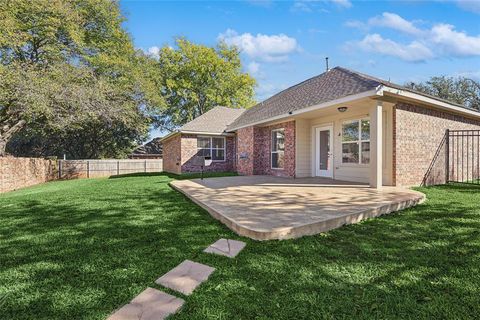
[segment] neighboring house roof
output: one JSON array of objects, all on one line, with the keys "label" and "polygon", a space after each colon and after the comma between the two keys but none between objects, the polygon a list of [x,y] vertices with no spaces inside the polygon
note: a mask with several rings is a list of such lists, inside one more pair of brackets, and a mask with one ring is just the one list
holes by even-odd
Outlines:
[{"label": "neighboring house roof", "polygon": [[162,138],[162,141],[175,135],[179,133],[212,134],[224,134],[226,130],[228,125],[230,124],[242,114],[246,110],[237,108],[237,109],[220,106],[216,106],[202,115],[187,123],[184,126]]},{"label": "neighboring house roof", "polygon": [[132,155],[162,155],[163,151],[163,146],[161,142],[161,138],[154,138],[154,139],[135,149],[132,153]]},{"label": "neighboring house roof", "polygon": [[464,107],[464,106],[435,97],[377,78],[340,67],[336,67],[328,71],[284,90],[262,102],[247,110],[232,123],[228,126],[227,130],[233,131],[239,128],[267,121],[283,115],[291,114],[295,111],[350,96],[377,90],[383,86],[394,89],[411,92],[419,95],[458,107],[462,107],[471,111],[473,110]]}]

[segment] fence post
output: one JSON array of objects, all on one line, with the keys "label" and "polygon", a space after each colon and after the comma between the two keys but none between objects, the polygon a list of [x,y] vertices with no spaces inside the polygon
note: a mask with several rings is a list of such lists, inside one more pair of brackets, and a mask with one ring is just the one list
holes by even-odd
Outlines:
[{"label": "fence post", "polygon": [[446,129],[446,183],[448,183],[450,179],[449,175],[450,159],[450,130],[448,129]]},{"label": "fence post", "polygon": [[119,175],[119,162],[117,159],[117,175]]},{"label": "fence post", "polygon": [[144,171],[146,174],[147,170],[147,160],[145,160],[144,163]]},{"label": "fence post", "polygon": [[89,162],[87,159],[87,178],[89,178]]},{"label": "fence post", "polygon": [[58,179],[61,179],[62,163],[62,160],[58,160]]}]

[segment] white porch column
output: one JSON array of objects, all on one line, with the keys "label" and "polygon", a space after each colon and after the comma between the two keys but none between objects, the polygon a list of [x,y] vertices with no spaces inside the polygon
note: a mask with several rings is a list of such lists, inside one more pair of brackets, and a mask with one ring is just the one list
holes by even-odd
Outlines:
[{"label": "white porch column", "polygon": [[383,135],[382,124],[383,105],[382,101],[377,101],[375,105],[371,107],[369,112],[370,116],[370,188],[382,188],[383,166],[382,161],[383,157],[382,146],[382,133]]}]

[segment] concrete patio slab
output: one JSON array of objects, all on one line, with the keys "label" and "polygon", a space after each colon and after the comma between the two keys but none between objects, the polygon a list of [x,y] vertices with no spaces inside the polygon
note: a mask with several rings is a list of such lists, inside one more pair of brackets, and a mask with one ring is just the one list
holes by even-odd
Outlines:
[{"label": "concrete patio slab", "polygon": [[187,295],[190,295],[194,290],[198,286],[203,282],[207,280],[210,275],[215,269],[209,266],[191,261],[189,260],[185,260],[179,265],[155,281],[158,284]]},{"label": "concrete patio slab", "polygon": [[228,239],[224,239],[222,238],[217,241],[205,249],[204,252],[208,253],[212,253],[225,256],[232,258],[233,258],[238,255],[239,252],[246,246],[245,242]]},{"label": "concrete patio slab", "polygon": [[347,224],[351,224],[366,219],[408,208],[422,202],[425,198],[424,194],[404,188],[390,187],[384,187],[380,189],[374,189],[366,185],[323,178],[300,178],[294,179],[269,176],[239,176],[215,178],[186,180],[177,180],[170,183],[172,187],[184,194],[238,234],[257,240],[282,239],[294,238],[324,232]]},{"label": "concrete patio slab", "polygon": [[152,288],[147,288],[128,304],[122,307],[106,319],[109,320],[161,320],[178,311],[184,303],[184,300]]}]

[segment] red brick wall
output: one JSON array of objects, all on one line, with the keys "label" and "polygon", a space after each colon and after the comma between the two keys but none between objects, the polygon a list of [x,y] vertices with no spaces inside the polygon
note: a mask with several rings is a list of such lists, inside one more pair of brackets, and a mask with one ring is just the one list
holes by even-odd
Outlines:
[{"label": "red brick wall", "polygon": [[163,142],[163,170],[170,173],[179,174],[181,173],[181,135],[179,134]]},{"label": "red brick wall", "polygon": [[[255,129],[255,149],[254,170],[254,174],[261,175],[269,175],[291,177],[295,176],[295,121],[290,121],[288,122],[282,123],[266,127],[260,127]],[[271,134],[272,130],[284,128],[285,134],[284,169],[271,169],[271,145],[272,141]]]},{"label": "red brick wall", "polygon": [[5,192],[53,180],[58,179],[58,174],[56,161],[37,158],[26,158],[4,157],[0,157],[0,192]]},{"label": "red brick wall", "polygon": [[[290,121],[266,127],[250,127],[239,129],[237,133],[237,172],[242,175],[270,175],[290,177],[295,177],[295,121]],[[285,128],[285,157],[283,169],[271,169],[271,130]],[[242,159],[242,153],[244,157]]]},{"label": "red brick wall", "polygon": [[236,154],[237,158],[237,170],[238,174],[243,175],[254,175],[254,139],[255,129],[252,125],[251,127],[242,128],[237,131],[237,150]]},{"label": "red brick wall", "polygon": [[[181,169],[182,173],[191,172],[197,172],[201,171],[201,167],[195,164],[195,159],[197,152],[197,135],[187,134],[182,134],[181,145]],[[225,161],[218,161],[212,162],[211,166],[205,167],[205,171],[210,172],[230,172],[234,170],[235,150],[235,141],[234,137],[225,137],[226,146],[226,150]]]},{"label": "red brick wall", "polygon": [[[426,184],[440,184],[445,182],[445,147],[441,148],[441,144],[445,134],[446,129],[473,129],[480,130],[480,121],[471,119],[461,116],[428,108],[409,104],[397,104],[394,109],[394,143],[393,147],[394,153],[394,180],[397,185],[420,185],[426,177]],[[439,152],[435,158],[437,151]]]}]

